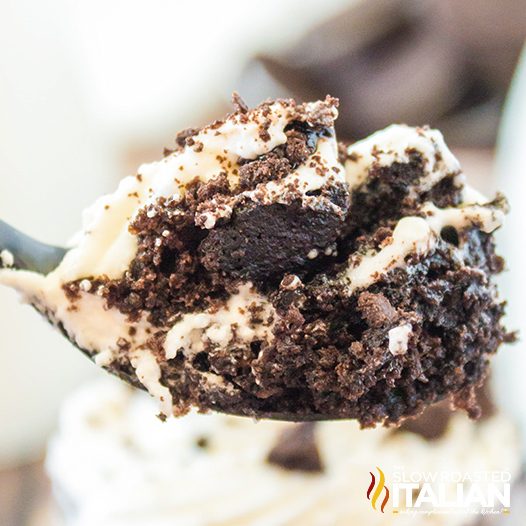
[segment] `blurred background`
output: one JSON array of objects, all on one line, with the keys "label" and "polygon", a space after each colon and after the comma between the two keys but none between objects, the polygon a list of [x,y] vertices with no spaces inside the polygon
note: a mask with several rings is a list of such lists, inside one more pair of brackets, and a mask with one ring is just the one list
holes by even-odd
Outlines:
[{"label": "blurred background", "polygon": [[[0,0],[0,217],[47,242],[63,244],[80,225],[80,211],[102,193],[112,191],[119,180],[142,163],[158,158],[164,147],[171,147],[177,130],[199,125],[228,112],[231,91],[237,90],[250,105],[269,97],[294,96],[302,100],[322,98],[328,93],[340,98],[340,117],[336,126],[341,140],[355,141],[393,122],[438,126],[459,158],[471,183],[491,196],[498,186],[510,197],[513,211],[501,237],[510,270],[502,280],[509,302],[510,328],[524,329],[526,287],[519,272],[524,267],[526,246],[524,233],[526,184],[526,57],[520,58],[526,35],[526,0],[271,0],[251,2],[233,0],[178,2],[163,0]],[[60,404],[76,385],[103,374],[44,324],[30,308],[16,306],[13,292],[1,289],[0,298],[0,526],[48,524],[43,516],[49,488],[41,467],[46,441],[55,428]],[[498,398],[519,424],[526,424],[524,407],[526,362],[521,343],[499,355],[494,374]]]}]

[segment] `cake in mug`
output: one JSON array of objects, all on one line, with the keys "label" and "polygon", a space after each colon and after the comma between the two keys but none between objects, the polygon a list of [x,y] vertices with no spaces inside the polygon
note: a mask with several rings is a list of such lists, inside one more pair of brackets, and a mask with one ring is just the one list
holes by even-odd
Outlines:
[{"label": "cake in mug", "polygon": [[[421,417],[398,429],[380,428],[361,431],[357,422],[291,423],[261,421],[218,415],[191,415],[162,423],[154,415],[154,402],[143,393],[112,380],[86,386],[67,401],[61,413],[59,429],[50,446],[47,463],[55,494],[66,519],[66,526],[298,526],[347,526],[351,525],[450,526],[477,524],[482,515],[462,509],[446,514],[405,514],[401,505],[399,515],[393,516],[394,471],[402,469],[406,473],[450,472],[474,475],[483,471],[508,471],[515,480],[520,468],[519,442],[514,426],[506,417],[484,403],[484,415],[477,423],[460,413],[452,413],[442,403],[429,408]],[[382,512],[383,492],[374,509],[367,495],[372,473],[377,475],[377,466],[385,473],[385,483],[392,493]]]},{"label": "cake in mug", "polygon": [[504,310],[492,280],[503,268],[503,260],[496,255],[492,233],[502,224],[507,204],[501,195],[490,201],[467,185],[458,162],[435,129],[394,125],[350,146],[338,144],[334,128],[338,103],[335,98],[301,104],[291,100],[274,100],[250,109],[236,96],[234,113],[201,129],[183,131],[161,161],[141,166],[136,175],[125,178],[114,193],[100,198],[84,215],[83,228],[58,268],[46,276],[10,268],[0,269],[0,281],[15,288],[96,363],[159,399],[162,415],[184,415],[193,407],[239,415],[297,420],[355,418],[363,426],[396,424],[445,398],[475,417],[480,413],[474,394],[488,372],[489,359],[502,342],[513,339],[500,322]]}]

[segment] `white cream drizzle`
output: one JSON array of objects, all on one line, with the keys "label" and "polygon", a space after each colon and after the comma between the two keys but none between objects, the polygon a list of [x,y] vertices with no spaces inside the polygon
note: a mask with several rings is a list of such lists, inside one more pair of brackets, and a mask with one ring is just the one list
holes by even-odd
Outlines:
[{"label": "white cream drizzle", "polygon": [[424,256],[432,252],[443,228],[447,226],[452,226],[460,231],[474,224],[484,232],[490,233],[503,224],[504,212],[497,208],[475,204],[463,205],[457,208],[449,208],[441,209],[429,202],[423,204],[421,209],[425,214],[425,218],[412,216],[402,218],[397,224],[390,239],[386,240],[382,249],[376,252],[367,254],[361,257],[357,265],[353,265],[353,260],[351,256],[350,265],[344,274],[343,278],[347,283],[349,294],[360,288],[366,288],[382,278],[389,271],[404,265],[406,259],[409,255]]},{"label": "white cream drizzle", "polygon": [[[241,286],[237,294],[232,295],[225,306],[217,310],[211,309],[205,312],[185,314],[180,321],[176,322],[167,335],[165,343],[165,353],[167,359],[173,359],[181,348],[188,357],[204,350],[207,343],[217,347],[226,348],[235,338],[242,341],[247,342],[258,340],[269,340],[272,336],[274,310],[269,301],[255,291],[251,283],[246,283]],[[261,310],[260,316],[263,322],[255,324],[250,322],[250,309],[251,305]]]},{"label": "white cream drizzle", "polygon": [[347,153],[351,158],[346,161],[345,166],[347,181],[351,188],[355,188],[364,182],[373,168],[388,166],[395,162],[405,163],[409,161],[412,151],[420,154],[424,163],[425,178],[417,185],[420,191],[428,190],[442,179],[448,175],[455,175],[460,173],[460,164],[445,143],[442,135],[439,131],[425,127],[418,128],[394,124],[369,136],[365,139],[348,146]]},{"label": "white cream drizzle", "polygon": [[388,346],[390,352],[394,355],[398,355],[405,354],[408,348],[409,338],[412,332],[412,326],[410,323],[406,323],[399,326],[392,328],[388,333],[388,337],[389,341]]},{"label": "white cream drizzle", "polygon": [[503,224],[505,217],[504,211],[495,207],[476,204],[462,205],[456,208],[449,208],[441,209],[437,207],[432,203],[428,202],[422,206],[422,210],[427,216],[426,220],[435,233],[440,233],[441,229],[448,225],[460,230],[464,229],[469,226],[476,226],[486,233],[491,233]]},{"label": "white cream drizzle", "polygon": [[158,400],[162,412],[166,417],[172,414],[173,401],[169,389],[161,384],[161,368],[152,352],[147,349],[138,349],[131,352],[130,361],[135,370],[138,379],[146,388],[151,395]]},{"label": "white cream drizzle", "polygon": [[407,256],[411,254],[422,255],[428,253],[434,245],[434,235],[426,220],[418,217],[405,217],[400,220],[394,230],[389,244],[376,253],[363,256],[357,266],[348,268],[343,278],[348,282],[348,292],[351,293],[357,289],[367,287],[377,281],[387,272],[403,264]]}]

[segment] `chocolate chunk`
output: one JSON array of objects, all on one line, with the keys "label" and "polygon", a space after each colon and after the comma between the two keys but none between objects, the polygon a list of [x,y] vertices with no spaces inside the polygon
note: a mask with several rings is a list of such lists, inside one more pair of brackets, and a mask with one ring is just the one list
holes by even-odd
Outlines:
[{"label": "chocolate chunk", "polygon": [[360,294],[358,298],[358,307],[363,316],[371,327],[379,327],[389,325],[396,321],[397,317],[397,313],[387,298],[383,294],[379,293],[376,294],[365,291]]},{"label": "chocolate chunk", "polygon": [[315,265],[312,256],[321,253],[337,239],[344,225],[342,218],[331,210],[314,210],[302,207],[301,202],[296,202],[290,205],[275,204],[264,206],[251,205],[237,212],[226,225],[216,227],[201,243],[199,249],[202,264],[209,271],[223,273],[230,276],[259,281],[280,278],[285,274]]},{"label": "chocolate chunk", "polygon": [[297,425],[290,429],[283,432],[267,457],[267,462],[287,470],[293,471],[316,472],[323,472],[324,468],[316,442],[315,429],[315,424],[311,423],[306,423]]}]

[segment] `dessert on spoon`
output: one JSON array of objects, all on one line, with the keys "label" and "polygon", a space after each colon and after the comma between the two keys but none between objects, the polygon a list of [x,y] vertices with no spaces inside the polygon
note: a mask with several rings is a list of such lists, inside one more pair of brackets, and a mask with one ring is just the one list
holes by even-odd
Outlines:
[{"label": "dessert on spoon", "polygon": [[[479,412],[474,393],[487,374],[490,358],[502,342],[512,339],[500,322],[504,309],[491,278],[503,269],[503,261],[495,252],[492,234],[502,223],[507,203],[499,196],[491,202],[467,185],[458,163],[437,130],[394,125],[350,146],[338,144],[334,129],[338,104],[335,98],[301,104],[291,100],[268,101],[251,110],[235,95],[235,111],[223,120],[178,134],[175,148],[160,161],[141,166],[136,175],[125,178],[114,193],[101,198],[84,213],[82,229],[67,252],[31,243],[5,224],[0,224],[0,248],[4,269],[0,271],[0,282],[15,288],[77,347],[106,369],[159,399],[161,415],[183,415],[193,407],[251,417],[295,420],[357,419],[363,426],[396,424],[444,398],[476,417]],[[39,269],[37,254],[42,249],[49,257]]]}]

